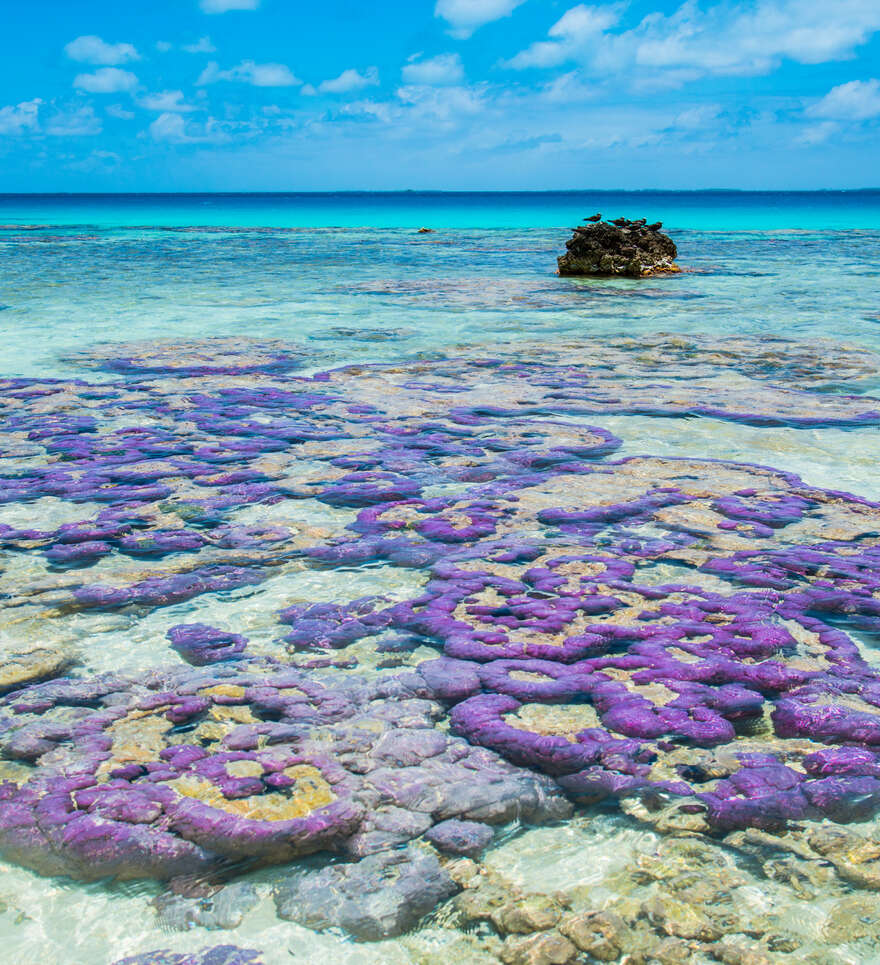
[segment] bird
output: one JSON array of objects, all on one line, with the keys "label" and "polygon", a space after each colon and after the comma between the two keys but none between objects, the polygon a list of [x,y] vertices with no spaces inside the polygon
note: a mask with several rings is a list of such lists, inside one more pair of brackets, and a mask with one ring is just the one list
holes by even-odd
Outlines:
[{"label": "bird", "polygon": [[630,223],[624,216],[620,218],[616,219],[611,223],[614,225],[620,227],[627,225]]},{"label": "bird", "polygon": [[601,221],[602,216],[600,212],[593,215],[584,219],[587,222],[593,222],[593,223]]},{"label": "bird", "polygon": [[659,231],[662,227],[663,224],[661,220],[657,222],[647,226],[647,229],[651,231]]}]

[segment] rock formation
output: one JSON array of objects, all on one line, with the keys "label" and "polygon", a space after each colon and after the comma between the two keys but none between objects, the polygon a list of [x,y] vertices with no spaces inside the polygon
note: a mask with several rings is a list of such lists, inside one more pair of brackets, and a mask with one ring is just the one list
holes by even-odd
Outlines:
[{"label": "rock formation", "polygon": [[585,224],[574,229],[574,234],[566,244],[567,252],[558,259],[559,274],[565,276],[616,276],[639,278],[664,273],[675,273],[680,270],[675,263],[677,248],[669,236],[661,232],[662,222],[647,225],[645,219],[633,221],[620,217],[611,222],[599,220],[594,214]]}]

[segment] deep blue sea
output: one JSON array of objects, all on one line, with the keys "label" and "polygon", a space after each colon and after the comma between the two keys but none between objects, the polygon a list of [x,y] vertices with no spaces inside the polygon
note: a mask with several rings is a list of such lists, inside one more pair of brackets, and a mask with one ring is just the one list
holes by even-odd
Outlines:
[{"label": "deep blue sea", "polygon": [[[13,393],[0,461],[0,491],[67,457],[41,445],[45,419],[89,417],[107,432],[137,431],[142,422],[185,442],[196,432],[185,411],[195,398],[241,388],[203,374],[178,391],[174,377],[128,386],[119,370],[82,365],[84,358],[135,355],[172,340],[235,339],[237,345],[281,339],[302,354],[297,376],[352,364],[351,384],[370,375],[369,363],[440,363],[461,354],[521,363],[593,358],[607,399],[616,377],[625,400],[633,385],[620,353],[604,366],[603,346],[647,346],[637,379],[658,397],[687,391],[692,371],[707,389],[683,414],[622,405],[588,419],[623,440],[616,456],[701,459],[702,473],[713,459],[768,466],[799,475],[806,484],[880,501],[880,431],[875,421],[811,418],[824,405],[869,409],[880,384],[880,190],[847,192],[701,192],[391,193],[0,196],[0,379],[75,380]],[[297,498],[229,505],[222,533],[195,554],[97,548],[95,557],[55,566],[38,537],[12,537],[0,550],[0,657],[46,647],[73,655],[75,678],[122,672],[130,680],[186,666],[167,643],[171,624],[209,624],[247,635],[256,657],[286,660],[277,615],[284,607],[378,597],[395,602],[419,596],[428,578],[425,569],[370,560],[337,568],[304,565],[296,555],[308,540],[350,538],[356,510],[315,498],[316,487],[341,475],[333,436],[317,434],[289,464],[270,449],[241,477],[283,482]],[[581,810],[571,820],[536,829],[515,823],[500,830],[473,875],[545,900],[634,909],[634,931],[667,942],[664,955],[639,962],[880,963],[876,817],[856,824],[861,843],[833,866],[803,844],[815,828],[760,852],[767,842],[672,833],[634,808]],[[518,958],[488,913],[471,921],[443,911],[411,934],[373,945],[282,921],[275,914],[273,870],[246,868],[247,899],[218,926],[211,901],[242,892],[213,891],[174,910],[162,884],[41,876],[11,858],[0,862],[0,960],[15,965],[105,965],[148,952],[157,965],[196,965],[195,951],[227,943],[255,950],[267,965],[324,961],[333,965],[433,965],[564,960]],[[640,280],[559,278],[555,266],[574,225],[599,213],[660,221],[678,246],[681,274]],[[233,541],[273,527],[288,527],[295,550],[272,558],[270,580],[164,604],[88,611],[69,605],[69,595],[83,584],[127,586],[198,564],[260,562],[261,544]],[[37,499],[0,499],[2,533],[54,532],[98,518],[112,502],[58,496],[54,491]],[[190,527],[174,499],[199,501],[205,490],[175,476],[173,499],[140,505],[142,533]],[[827,515],[809,519],[791,540],[848,539],[853,520],[831,498]],[[801,419],[752,420],[713,415],[713,389],[744,407],[789,406]],[[651,390],[652,365],[663,368],[660,335],[693,355],[695,368],[674,368]],[[721,901],[731,923],[723,932],[702,931],[685,916]],[[425,395],[424,418],[441,419],[459,388],[446,370],[443,394]],[[782,338],[781,390],[763,370],[765,343]],[[377,673],[375,653],[361,643],[345,650],[354,672]],[[645,539],[674,532],[670,547],[690,525],[669,508],[662,533],[643,521]],[[0,761],[0,780],[25,781],[34,762]],[[144,480],[174,475],[161,455],[144,457]],[[804,631],[796,659],[811,667],[822,648]],[[453,501],[463,484],[436,480],[424,493]],[[679,579],[681,559],[658,560],[656,581]],[[518,727],[564,727],[568,704],[548,723],[525,717]],[[398,660],[405,669],[437,654],[423,646]],[[858,630],[853,645],[877,655],[876,635]],[[578,430],[578,417],[568,412],[553,425],[555,433]],[[373,442],[366,429],[342,455],[366,451]],[[419,399],[397,409],[394,418],[421,418]],[[66,707],[63,723],[90,712],[88,700]],[[131,392],[130,408],[111,400],[101,413],[104,393]],[[45,757],[69,777],[63,745]],[[699,890],[698,876],[722,880],[725,892]],[[327,417],[333,425],[369,408],[354,406]],[[160,739],[153,730],[142,740],[147,760]],[[368,384],[363,397],[381,408],[381,393]],[[409,472],[397,451],[389,457],[396,473]],[[795,755],[825,746],[802,740]],[[716,951],[722,932],[734,950]],[[157,400],[152,414],[139,393]]]}]

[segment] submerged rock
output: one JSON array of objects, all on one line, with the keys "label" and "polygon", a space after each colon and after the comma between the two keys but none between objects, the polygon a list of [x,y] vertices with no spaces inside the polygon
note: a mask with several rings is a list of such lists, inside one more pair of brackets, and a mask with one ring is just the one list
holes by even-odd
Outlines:
[{"label": "submerged rock", "polygon": [[452,896],[458,888],[434,856],[409,848],[402,851],[371,855],[356,863],[331,866],[314,873],[295,876],[292,881],[276,886],[275,901],[279,916],[318,931],[338,927],[360,940],[376,940],[398,936],[409,930],[440,902]]},{"label": "submerged rock", "polygon": [[575,229],[572,237],[566,244],[567,252],[558,259],[559,275],[618,276],[640,278],[662,273],[675,273],[680,270],[675,263],[678,249],[670,237],[660,231],[661,222],[646,226],[645,219],[632,221],[622,218],[616,219],[613,223],[594,220],[595,216],[588,223]]},{"label": "submerged rock", "polygon": [[554,930],[531,935],[521,938],[512,936],[506,940],[502,950],[501,960],[507,965],[566,965],[577,960],[577,948],[566,938]]},{"label": "submerged rock", "polygon": [[14,779],[0,783],[0,854],[40,872],[93,880],[104,877],[169,879],[208,872],[241,860],[275,865],[324,849],[359,857],[403,845],[449,818],[500,825],[518,819],[540,824],[566,817],[572,809],[552,780],[519,768],[434,726],[443,711],[423,677],[414,673],[366,682],[339,672],[323,675],[278,667],[274,662],[242,659],[225,664],[153,674],[143,682],[108,676],[90,682],[66,680],[34,685],[0,701],[0,753],[19,766]]},{"label": "submerged rock", "polygon": [[494,833],[491,827],[481,823],[451,819],[439,823],[429,830],[426,837],[438,850],[452,854],[468,856],[476,855],[493,841]]},{"label": "submerged rock", "polygon": [[188,663],[195,666],[203,666],[235,658],[245,650],[248,639],[241,635],[221,630],[202,624],[175,625],[167,633],[167,637],[171,642],[171,646]]},{"label": "submerged rock", "polygon": [[234,929],[240,924],[243,918],[259,901],[257,891],[251,884],[239,882],[223,887],[215,894],[194,898],[190,898],[167,891],[156,897],[153,902],[163,930],[184,931],[196,926],[211,929]]},{"label": "submerged rock", "polygon": [[17,653],[7,653],[0,661],[0,694],[4,693],[27,684],[60,676],[76,661],[71,653],[61,648],[53,647],[45,647]]},{"label": "submerged rock", "polygon": [[[554,822],[607,797],[658,832],[721,835],[746,856],[769,839],[796,842],[791,854],[758,855],[768,888],[782,881],[807,895],[832,874],[847,884],[877,888],[880,866],[875,844],[853,833],[803,832],[804,822],[858,822],[880,810],[880,673],[861,641],[880,632],[880,504],[808,485],[791,473],[721,460],[646,455],[613,460],[619,441],[592,416],[709,416],[752,426],[825,427],[879,424],[880,400],[826,391],[828,370],[841,382],[877,371],[876,357],[857,351],[830,350],[817,368],[815,344],[659,337],[520,352],[347,368],[297,378],[272,346],[237,344],[211,367],[207,346],[177,364],[156,351],[131,352],[109,368],[127,377],[106,384],[9,382],[0,396],[9,443],[34,456],[3,480],[0,497],[35,529],[0,524],[6,624],[39,640],[68,639],[69,625],[140,628],[151,611],[203,598],[173,617],[194,620],[217,597],[230,630],[184,622],[167,631],[179,662],[133,676],[101,674],[96,645],[78,653],[87,668],[71,678],[52,647],[0,667],[0,804],[0,856],[49,875],[170,879],[173,894],[156,903],[165,922],[213,927],[235,921],[252,897],[246,890],[200,894],[197,885],[327,850],[352,862],[304,875],[279,870],[278,910],[367,938],[406,929],[447,895],[452,877],[466,888],[453,909],[480,934],[496,931],[511,963],[567,960],[575,949],[609,962],[649,940],[666,965],[691,943],[715,943],[731,961],[752,960],[727,940],[735,907],[718,896],[734,879],[691,848],[641,860],[627,880],[651,881],[655,894],[597,914],[507,888],[460,860],[440,872],[436,858],[403,847],[422,837],[447,853],[476,854],[493,833],[486,825]],[[370,651],[395,652],[409,668],[393,676],[374,673]],[[368,590],[347,575],[360,566],[381,579]],[[331,600],[311,590],[336,566]],[[345,912],[331,906],[322,881],[340,889]],[[260,657],[234,629],[251,628]],[[290,599],[275,592],[295,573]]]},{"label": "submerged rock", "polygon": [[262,965],[263,959],[258,951],[251,949],[242,949],[232,945],[220,945],[191,954],[172,952],[166,949],[144,953],[119,960],[113,965]]}]

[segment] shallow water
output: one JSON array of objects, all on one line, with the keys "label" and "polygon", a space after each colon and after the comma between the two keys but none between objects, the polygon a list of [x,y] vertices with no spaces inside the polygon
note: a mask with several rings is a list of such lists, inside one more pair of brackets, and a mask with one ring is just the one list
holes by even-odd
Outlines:
[{"label": "shallow water", "polygon": [[[878,418],[866,417],[880,391],[880,199],[866,196],[572,196],[487,198],[151,199],[0,199],[0,378],[63,381],[64,404],[28,396],[25,383],[6,385],[6,417],[35,420],[7,434],[2,455],[4,486],[54,458],[26,431],[61,414],[95,418],[102,434],[144,425],[190,438],[192,396],[245,387],[341,392],[350,408],[324,401],[313,411],[280,414],[316,424],[358,423],[349,449],[333,438],[308,442],[287,460],[269,450],[251,461],[291,498],[244,500],[221,511],[223,528],[283,527],[281,546],[213,543],[197,552],[211,564],[269,567],[264,578],[163,603],[80,608],[69,601],[79,587],[122,586],[187,570],[186,552],[150,557],[113,552],[68,568],[45,557],[47,543],[9,531],[59,532],[65,524],[98,519],[109,503],[63,493],[0,502],[4,605],[0,625],[4,657],[46,647],[66,654],[76,680],[111,672],[135,681],[185,665],[165,638],[171,625],[200,623],[249,637],[248,657],[309,665],[305,657],[337,661],[334,672],[367,681],[406,671],[438,656],[437,639],[390,652],[391,631],[334,649],[292,655],[277,614],[286,607],[381,597],[388,606],[420,597],[433,573],[386,558],[319,566],[302,548],[351,539],[361,507],[324,500],[342,470],[330,461],[341,453],[369,451],[378,430],[356,407],[371,404],[390,421],[440,420],[457,431],[452,405],[528,407],[516,363],[535,362],[593,379],[589,391],[542,401],[540,415],[485,417],[485,433],[526,431],[525,420],[550,420],[549,441],[598,425],[622,441],[614,454],[582,457],[585,464],[612,467],[613,485],[633,486],[623,459],[654,456],[667,472],[680,459],[700,460],[696,478],[714,498],[736,490],[708,460],[769,467],[801,477],[778,488],[820,503],[820,490],[880,501]],[[824,857],[804,842],[834,818],[812,812],[771,844],[698,828],[672,826],[637,797],[593,806],[579,802],[573,818],[546,826],[504,825],[472,874],[509,891],[553,895],[571,914],[610,908],[632,914],[639,940],[679,942],[667,961],[711,961],[720,936],[756,961],[880,961],[880,877],[857,875],[875,861],[879,826],[873,818],[845,826],[858,837],[861,858]],[[278,878],[271,868],[247,872],[259,899],[234,928],[170,930],[152,904],[161,884],[43,877],[9,860],[2,865],[0,938],[16,963],[109,963],[158,948],[190,953],[226,942],[260,951],[264,962],[497,962],[502,952],[500,929],[442,906],[410,935],[376,944],[353,943],[340,933],[313,931],[276,917],[271,891]],[[598,210],[665,218],[679,247],[682,275],[639,282],[559,279],[552,271],[570,224]],[[296,363],[292,375],[174,375],[168,340],[234,339],[238,358],[279,339]],[[863,548],[878,537],[857,501],[837,498],[758,541],[762,552],[838,539]],[[640,585],[686,584],[723,595],[743,590],[694,562],[695,549],[671,545],[638,569]],[[516,516],[494,534],[510,540],[547,538],[537,512],[565,504],[565,488],[550,472],[545,483],[518,481]],[[657,541],[705,523],[671,508],[652,518],[610,525],[589,536],[598,550],[618,553],[625,540]],[[453,516],[477,490],[440,464],[401,469],[388,454],[386,469],[420,478],[419,498],[440,500]],[[180,526],[179,505],[204,493],[175,476],[172,495],[133,505],[132,513],[156,513],[144,529]],[[722,906],[733,923],[717,935],[662,917],[654,905]],[[869,667],[876,667],[876,627],[840,624]],[[155,347],[162,371],[122,371],[106,361],[135,355]],[[459,360],[502,360],[482,381]],[[782,338],[781,361],[768,363],[761,338]],[[878,601],[876,564],[864,563],[867,595]],[[667,411],[646,416],[644,393],[662,398]],[[686,346],[675,359],[658,333],[670,333]],[[553,547],[588,538],[563,531],[548,538]],[[708,892],[681,875],[702,867]],[[776,425],[757,425],[742,413],[774,415]],[[346,365],[327,382],[297,382]],[[275,409],[231,418],[273,421]],[[440,231],[418,236],[412,229],[426,221]],[[208,356],[224,343],[200,342]]]}]

